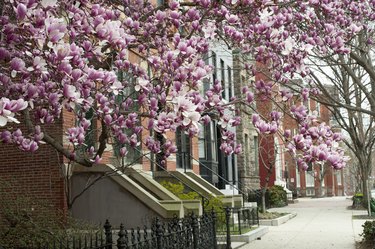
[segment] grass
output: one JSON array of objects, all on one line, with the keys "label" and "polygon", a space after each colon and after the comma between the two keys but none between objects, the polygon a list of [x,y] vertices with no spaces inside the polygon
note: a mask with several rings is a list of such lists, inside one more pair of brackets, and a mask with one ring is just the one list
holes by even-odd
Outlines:
[{"label": "grass", "polygon": [[231,231],[231,235],[238,235],[244,234],[256,229],[258,227],[245,227],[247,228],[242,228],[241,230],[241,234],[239,232],[238,228],[235,229],[235,231]]},{"label": "grass", "polygon": [[375,216],[361,215],[354,215],[353,214],[352,219],[358,220],[358,219],[373,220],[375,219]]},{"label": "grass", "polygon": [[355,247],[357,249],[367,249],[374,248],[373,246],[373,242],[367,241],[362,241],[360,242],[356,242]]},{"label": "grass", "polygon": [[[247,233],[258,228],[258,226],[246,227],[242,227],[241,230],[241,234],[239,232],[238,224],[230,227],[230,231],[231,235],[239,235],[243,234]],[[222,227],[218,227],[217,230],[217,235],[225,235],[226,233],[226,227],[224,226]]]},{"label": "grass", "polygon": [[261,220],[268,219],[275,219],[288,214],[289,213],[285,213],[271,212],[267,212],[267,211],[264,213],[259,212],[259,219],[263,219]]}]

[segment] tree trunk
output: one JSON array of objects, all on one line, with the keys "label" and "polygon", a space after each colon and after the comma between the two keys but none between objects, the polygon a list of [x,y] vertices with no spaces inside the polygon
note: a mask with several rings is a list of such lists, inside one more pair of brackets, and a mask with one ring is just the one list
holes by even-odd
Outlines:
[{"label": "tree trunk", "polygon": [[266,192],[268,188],[270,177],[272,173],[273,165],[274,164],[271,164],[268,169],[266,179],[265,177],[266,182],[265,180],[265,185],[262,189],[262,207],[261,212],[264,213],[266,212],[266,199],[265,201]]},{"label": "tree trunk", "polygon": [[261,212],[264,213],[266,212],[266,204],[265,197],[267,188],[266,187],[262,189],[262,201]]},{"label": "tree trunk", "polygon": [[317,179],[318,183],[319,183],[317,187],[315,189],[315,196],[316,198],[320,198],[321,196],[321,183],[320,179]]}]

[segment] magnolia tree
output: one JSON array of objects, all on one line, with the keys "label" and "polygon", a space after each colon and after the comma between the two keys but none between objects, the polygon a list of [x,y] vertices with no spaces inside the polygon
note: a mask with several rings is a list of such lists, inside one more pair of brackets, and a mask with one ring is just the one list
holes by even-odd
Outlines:
[{"label": "magnolia tree", "polygon": [[[25,151],[31,152],[36,151],[41,143],[48,143],[70,160],[89,167],[99,162],[110,139],[114,139],[124,146],[120,150],[120,156],[126,156],[128,148],[143,143],[149,151],[159,154],[164,159],[177,150],[164,134],[180,128],[191,136],[198,135],[199,123],[208,124],[213,118],[219,121],[222,136],[221,149],[228,154],[241,152],[241,148],[230,128],[239,124],[240,118],[225,110],[233,109],[236,103],[252,103],[254,93],[277,102],[289,102],[292,95],[282,87],[275,94],[273,84],[287,85],[290,79],[298,75],[306,76],[310,73],[304,59],[313,48],[322,55],[343,54],[350,52],[350,48],[344,45],[363,28],[363,18],[372,17],[373,1],[312,0],[308,1],[268,1],[234,0],[218,1],[200,0],[183,2],[173,0],[158,6],[147,1],[135,0],[81,0],[5,0],[0,5],[2,14],[0,18],[1,39],[0,44],[0,140],[4,143],[10,143]],[[221,98],[222,88],[220,82],[214,82],[206,92],[202,93],[202,80],[211,73],[211,68],[204,63],[203,57],[210,49],[210,42],[216,39],[222,40],[230,46],[250,55],[270,72],[269,80],[252,81],[242,90],[243,96],[237,96],[229,102]],[[295,117],[299,124],[299,133],[291,137],[290,131],[284,131],[289,150],[293,152],[300,167],[305,169],[307,162],[328,162],[333,168],[342,168],[345,164],[342,150],[333,145],[341,138],[324,124],[319,124],[303,105],[294,105],[286,112]],[[70,146],[65,145],[46,132],[45,128],[59,120],[63,112],[72,112],[76,117],[77,121],[64,131]],[[275,110],[269,117],[253,116],[253,123],[260,133],[272,134],[277,132],[281,126],[282,113]],[[100,134],[97,140],[99,146],[93,147],[85,145],[85,138],[93,122],[99,122]],[[242,64],[249,73],[256,74],[255,62],[246,62]],[[317,91],[305,88],[300,95],[305,99]],[[22,122],[28,129],[21,131],[14,123]],[[140,136],[144,129],[155,131],[149,136]],[[92,118],[87,117],[87,112],[93,112]]]}]

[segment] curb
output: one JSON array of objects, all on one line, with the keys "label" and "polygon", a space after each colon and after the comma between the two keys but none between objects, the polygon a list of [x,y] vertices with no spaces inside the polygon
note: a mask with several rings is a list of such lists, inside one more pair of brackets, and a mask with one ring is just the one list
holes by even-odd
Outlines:
[{"label": "curb", "polygon": [[278,226],[282,224],[287,222],[289,220],[293,218],[298,214],[295,213],[291,213],[293,214],[288,214],[275,219],[265,220],[259,220],[259,224],[263,226]]},{"label": "curb", "polygon": [[255,229],[244,234],[240,235],[231,235],[232,249],[239,248],[244,245],[251,242],[252,241],[256,240],[264,235],[269,231],[269,227],[267,226],[260,226]]},{"label": "curb", "polygon": [[269,227],[265,226],[259,226],[259,227],[247,233],[240,235],[233,235],[231,236],[231,240],[235,242],[241,242],[248,243],[252,241],[256,240],[264,235],[269,232]]}]

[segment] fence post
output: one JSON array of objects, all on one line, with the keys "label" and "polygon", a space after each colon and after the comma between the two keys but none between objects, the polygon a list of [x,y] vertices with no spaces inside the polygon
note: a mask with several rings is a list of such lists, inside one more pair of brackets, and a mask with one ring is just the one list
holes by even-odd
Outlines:
[{"label": "fence post", "polygon": [[120,225],[120,230],[118,234],[119,237],[117,241],[117,248],[120,249],[126,249],[127,243],[128,242],[127,239],[127,233],[124,228],[123,224]]},{"label": "fence post", "polygon": [[230,226],[230,219],[231,211],[229,207],[226,207],[225,211],[226,225],[226,236],[227,238],[226,249],[232,249],[231,247],[231,243]]},{"label": "fence post", "polygon": [[191,216],[192,221],[193,243],[193,247],[194,249],[198,249],[199,243],[199,228],[198,219],[193,212]]},{"label": "fence post", "polygon": [[239,234],[240,236],[242,234],[241,227],[241,210],[238,210],[238,220]]},{"label": "fence post", "polygon": [[254,210],[256,214],[257,224],[259,227],[259,210],[257,206],[255,210]]},{"label": "fence post", "polygon": [[112,247],[112,236],[111,225],[108,220],[109,219],[107,219],[104,225],[105,233],[105,237],[106,239],[105,238],[106,247],[104,248],[108,249],[111,249]]},{"label": "fence post", "polygon": [[163,249],[162,246],[163,232],[163,228],[161,222],[159,218],[156,218],[156,231],[157,249]]},{"label": "fence post", "polygon": [[217,245],[216,230],[216,214],[213,208],[212,209],[211,214],[212,224],[212,228],[213,244],[213,249],[217,249]]}]

